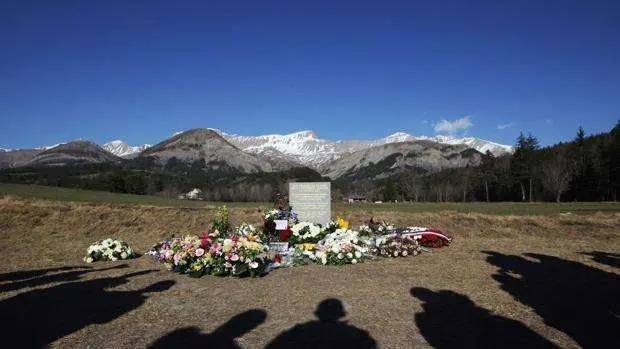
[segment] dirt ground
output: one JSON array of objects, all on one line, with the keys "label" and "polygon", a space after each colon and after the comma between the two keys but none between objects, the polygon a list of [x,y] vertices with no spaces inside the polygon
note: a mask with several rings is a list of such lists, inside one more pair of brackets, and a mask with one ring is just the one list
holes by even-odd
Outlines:
[{"label": "dirt ground", "polygon": [[[7,197],[0,199],[0,256],[0,319],[3,331],[0,347],[117,348],[166,347],[306,347],[310,346],[406,348],[415,347],[603,347],[620,341],[620,214],[607,212],[584,215],[520,216],[497,216],[448,212],[420,213],[381,212],[381,218],[399,225],[432,226],[454,234],[454,244],[435,253],[336,267],[313,265],[272,271],[262,278],[194,278],[169,272],[146,255],[130,261],[85,264],[81,261],[87,246],[100,238],[113,237],[128,241],[133,248],[143,253],[153,244],[169,236],[199,233],[207,228],[215,209],[195,209],[28,201]],[[261,215],[253,208],[239,207],[231,210],[232,223],[259,223]],[[357,210],[346,217],[357,227],[374,213]]]}]

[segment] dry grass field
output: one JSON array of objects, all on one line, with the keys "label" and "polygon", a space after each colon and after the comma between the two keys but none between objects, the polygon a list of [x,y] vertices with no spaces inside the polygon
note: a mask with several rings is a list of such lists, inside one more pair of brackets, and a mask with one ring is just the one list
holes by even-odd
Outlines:
[{"label": "dry grass field", "polygon": [[[141,253],[167,236],[205,231],[217,206],[203,203],[200,207],[179,207],[59,202],[4,197],[0,199],[0,255],[0,319],[3,330],[0,347],[42,347],[72,348],[219,347],[261,348],[286,331],[299,341],[309,337],[328,337],[333,334],[367,333],[381,348],[442,347],[609,347],[620,340],[620,213],[616,210],[589,211],[581,214],[497,215],[436,210],[431,212],[373,211],[372,206],[353,209],[337,204],[334,215],[344,215],[357,226],[373,215],[400,225],[433,226],[454,234],[454,244],[437,252],[409,258],[391,259],[338,267],[312,265],[274,271],[261,278],[194,278],[169,272],[146,256],[123,262],[96,263],[86,266],[81,260],[87,245],[103,237],[116,237],[127,241]],[[320,302],[332,297],[344,302],[346,315],[341,323],[318,322],[314,312]],[[245,204],[231,209],[232,223],[261,221],[255,207]]]}]

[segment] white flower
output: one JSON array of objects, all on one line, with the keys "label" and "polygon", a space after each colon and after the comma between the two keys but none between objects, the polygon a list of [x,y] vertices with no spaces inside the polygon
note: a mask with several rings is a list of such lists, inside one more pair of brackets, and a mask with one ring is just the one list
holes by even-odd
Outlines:
[{"label": "white flower", "polygon": [[86,263],[92,263],[93,262],[93,258],[91,257],[89,257],[86,259]]},{"label": "white flower", "polygon": [[402,252],[403,257],[404,256],[407,256],[408,254],[408,253],[406,250]]},{"label": "white flower", "polygon": [[343,259],[344,257],[344,255],[342,253],[338,253],[337,258],[339,259]]},{"label": "white flower", "polygon": [[120,258],[123,259],[127,259],[128,255],[126,252],[122,252],[120,255]]},{"label": "white flower", "polygon": [[357,259],[352,259],[351,262],[352,264],[356,264],[357,263]]},{"label": "white flower", "polygon": [[249,264],[250,268],[254,269],[258,268],[259,265],[258,262],[254,261],[250,263]]},{"label": "white flower", "polygon": [[348,258],[353,258],[353,254],[350,252],[349,252],[346,254]]},{"label": "white flower", "polygon": [[362,254],[360,251],[355,251],[355,255],[357,258],[361,258]]}]

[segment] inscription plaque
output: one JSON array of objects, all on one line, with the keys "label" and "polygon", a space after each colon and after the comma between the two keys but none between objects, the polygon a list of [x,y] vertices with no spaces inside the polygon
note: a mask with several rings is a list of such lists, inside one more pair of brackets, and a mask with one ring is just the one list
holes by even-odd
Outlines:
[{"label": "inscription plaque", "polygon": [[307,221],[320,224],[325,225],[331,220],[331,182],[289,182],[289,198],[290,204],[298,216],[300,221]]}]

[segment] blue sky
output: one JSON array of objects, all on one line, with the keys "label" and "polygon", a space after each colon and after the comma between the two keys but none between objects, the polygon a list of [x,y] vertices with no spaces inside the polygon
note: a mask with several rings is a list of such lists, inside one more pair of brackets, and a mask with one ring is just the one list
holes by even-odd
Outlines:
[{"label": "blue sky", "polygon": [[0,147],[31,147],[82,138],[100,143],[119,138],[134,144],[157,142],[180,130],[196,127],[211,127],[238,134],[286,133],[306,129],[314,130],[323,139],[374,139],[402,130],[415,135],[449,134],[471,135],[512,145],[520,130],[536,134],[544,145],[572,138],[580,124],[590,133],[609,131],[620,117],[620,1],[611,1],[337,1],[137,1],[28,1],[9,0],[0,2]]}]

